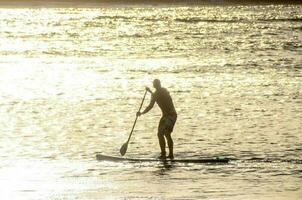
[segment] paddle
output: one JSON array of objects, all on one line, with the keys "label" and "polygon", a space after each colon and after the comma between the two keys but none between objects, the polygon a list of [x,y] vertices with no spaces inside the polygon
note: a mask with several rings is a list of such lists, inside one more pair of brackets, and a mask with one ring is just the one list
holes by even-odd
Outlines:
[{"label": "paddle", "polygon": [[[136,116],[133,126],[127,141],[128,142],[124,143],[120,149],[120,153],[123,157],[125,155],[127,150],[129,141],[130,139],[135,126],[138,118],[138,116]],[[143,103],[144,102],[147,91],[148,90],[146,90],[141,103],[138,111],[139,113],[142,107]]]}]

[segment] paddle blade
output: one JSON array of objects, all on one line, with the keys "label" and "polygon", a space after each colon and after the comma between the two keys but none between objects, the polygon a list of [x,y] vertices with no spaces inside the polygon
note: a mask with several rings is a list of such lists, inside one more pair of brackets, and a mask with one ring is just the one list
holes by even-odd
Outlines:
[{"label": "paddle blade", "polygon": [[123,157],[125,155],[128,147],[128,142],[124,143],[120,149],[120,153]]}]

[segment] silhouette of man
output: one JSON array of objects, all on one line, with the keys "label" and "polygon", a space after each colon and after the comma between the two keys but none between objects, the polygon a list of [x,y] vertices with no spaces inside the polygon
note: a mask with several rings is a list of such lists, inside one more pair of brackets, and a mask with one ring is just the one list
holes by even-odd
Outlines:
[{"label": "silhouette of man", "polygon": [[155,79],[153,82],[153,87],[157,90],[153,93],[147,86],[146,89],[149,93],[150,92],[152,97],[150,102],[143,112],[137,112],[137,116],[139,116],[148,112],[152,109],[156,101],[162,112],[162,116],[159,123],[158,127],[158,131],[157,136],[158,134],[159,143],[161,151],[160,159],[165,159],[166,157],[166,153],[165,149],[166,143],[165,138],[166,138],[168,145],[169,149],[169,153],[168,158],[172,159],[174,158],[173,151],[173,141],[171,136],[175,123],[177,119],[177,114],[171,97],[167,89],[161,87],[161,83],[159,79]]}]

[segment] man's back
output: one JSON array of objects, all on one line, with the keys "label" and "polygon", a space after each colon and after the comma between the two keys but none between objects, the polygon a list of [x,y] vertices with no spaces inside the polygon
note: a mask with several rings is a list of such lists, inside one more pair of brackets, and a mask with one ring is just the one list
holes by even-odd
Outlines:
[{"label": "man's back", "polygon": [[171,97],[169,93],[166,88],[160,88],[154,92],[153,97],[154,99],[161,109],[163,114],[163,116],[172,115],[176,115],[176,111]]}]

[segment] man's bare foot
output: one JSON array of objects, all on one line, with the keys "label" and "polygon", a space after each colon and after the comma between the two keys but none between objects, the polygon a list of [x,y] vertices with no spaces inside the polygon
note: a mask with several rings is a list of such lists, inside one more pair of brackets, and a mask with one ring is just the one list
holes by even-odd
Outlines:
[{"label": "man's bare foot", "polygon": [[166,155],[165,154],[161,154],[158,158],[158,159],[163,160],[167,159],[166,158]]}]

